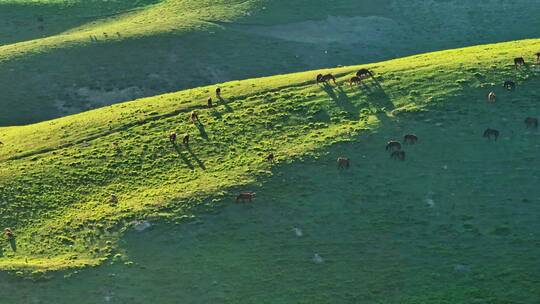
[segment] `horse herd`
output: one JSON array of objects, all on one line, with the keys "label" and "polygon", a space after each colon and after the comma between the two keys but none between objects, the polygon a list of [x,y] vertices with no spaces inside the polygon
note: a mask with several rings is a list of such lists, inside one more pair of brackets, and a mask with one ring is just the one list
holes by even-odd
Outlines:
[{"label": "horse herd", "polygon": [[[406,153],[402,149],[402,144],[398,141],[392,140],[386,143],[386,151],[390,152],[390,158],[402,161],[405,160]],[[348,80],[349,85],[357,85],[361,84],[363,80],[374,77],[373,73],[364,67],[356,72],[357,73]],[[318,74],[316,77],[316,83],[328,85],[330,81],[337,85],[336,78],[333,74],[328,73],[326,74]],[[250,201],[255,197],[256,192],[241,192],[236,198],[236,203]],[[483,133],[484,138],[497,140],[500,134],[499,130],[488,128]],[[348,169],[351,163],[350,159],[342,156],[337,158],[337,165],[339,169]],[[538,119],[533,117],[527,117],[524,121],[526,128],[538,128]],[[418,142],[418,137],[414,134],[406,134],[403,138],[403,144],[414,144]],[[508,80],[503,83],[503,87],[512,91],[516,89],[516,82]],[[514,64],[516,68],[527,65],[523,57],[518,57],[514,59]],[[487,95],[487,101],[493,104],[496,100],[496,96],[494,92],[489,92]],[[266,160],[274,162],[274,154],[270,153]],[[537,62],[540,62],[540,52],[535,54]]]}]

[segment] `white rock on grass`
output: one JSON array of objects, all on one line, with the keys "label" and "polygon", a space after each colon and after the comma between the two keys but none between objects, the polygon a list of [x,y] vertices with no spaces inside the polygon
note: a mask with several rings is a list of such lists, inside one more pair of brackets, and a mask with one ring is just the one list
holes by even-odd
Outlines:
[{"label": "white rock on grass", "polygon": [[136,221],[134,222],[133,223],[133,227],[136,231],[141,232],[151,227],[152,225],[150,222],[146,221]]},{"label": "white rock on grass", "polygon": [[324,259],[317,253],[315,253],[312,259],[313,262],[317,264],[323,263],[324,261]]}]

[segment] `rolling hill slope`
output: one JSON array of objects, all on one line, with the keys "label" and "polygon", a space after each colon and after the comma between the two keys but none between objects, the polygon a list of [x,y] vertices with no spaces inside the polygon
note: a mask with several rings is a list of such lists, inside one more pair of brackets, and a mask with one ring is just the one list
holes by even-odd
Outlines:
[{"label": "rolling hill slope", "polygon": [[[0,264],[1,269],[48,270],[99,264],[119,249],[117,241],[123,230],[134,220],[166,220],[182,223],[199,208],[215,208],[209,198],[230,200],[236,191],[248,185],[262,181],[272,174],[271,166],[263,160],[268,152],[274,152],[283,165],[310,155],[317,155],[335,143],[350,141],[370,130],[375,132],[409,112],[416,113],[455,103],[457,111],[482,111],[487,90],[495,90],[501,99],[538,100],[538,67],[530,64],[527,68],[515,69],[511,64],[514,57],[522,55],[530,62],[540,47],[540,40],[525,40],[420,55],[368,65],[377,74],[375,79],[358,88],[352,88],[343,84],[360,66],[332,69],[342,86],[324,87],[314,84],[313,78],[317,71],[232,82],[221,84],[224,99],[211,109],[206,109],[203,105],[216,86],[199,88],[134,101],[28,126],[0,128],[0,158],[3,164],[0,170],[0,219],[3,225],[12,227],[16,236],[16,253],[5,243]],[[189,147],[171,145],[167,135],[173,131],[191,134],[192,140]],[[502,91],[501,83],[509,78],[528,88],[515,93]],[[187,117],[192,110],[200,112],[201,124],[192,124]],[[119,198],[118,204],[108,202],[111,192]]]},{"label": "rolling hill slope", "polygon": [[442,1],[408,1],[388,0],[376,2],[343,0],[337,1],[314,0],[280,1],[256,0],[249,1],[233,0],[210,1],[178,0],[103,1],[1,0],[0,5],[0,19],[4,23],[0,30],[0,106],[4,109],[0,114],[0,125],[7,126],[37,122],[129,100],[220,82],[326,67],[384,60],[422,52],[516,39],[537,37],[539,7],[534,0],[517,0],[510,3],[492,0],[475,3],[464,0]]}]

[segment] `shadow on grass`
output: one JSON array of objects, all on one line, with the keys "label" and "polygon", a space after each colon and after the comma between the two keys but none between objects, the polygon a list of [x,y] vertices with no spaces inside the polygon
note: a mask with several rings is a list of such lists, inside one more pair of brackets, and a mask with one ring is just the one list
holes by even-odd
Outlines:
[{"label": "shadow on grass", "polygon": [[209,138],[207,133],[203,124],[200,121],[195,124],[197,128],[198,129],[200,134],[203,139],[208,140]]},{"label": "shadow on grass", "polygon": [[193,158],[197,163],[201,169],[206,170],[206,168],[203,161],[199,158],[198,157],[193,151],[189,145],[188,146],[187,144],[186,149]]},{"label": "shadow on grass", "polygon": [[178,154],[184,163],[192,170],[196,169],[195,168],[191,162],[184,154],[177,143],[173,143],[173,146],[175,150]]},{"label": "shadow on grass", "polygon": [[11,248],[15,253],[17,250],[17,246],[15,238],[10,238],[9,241]]}]

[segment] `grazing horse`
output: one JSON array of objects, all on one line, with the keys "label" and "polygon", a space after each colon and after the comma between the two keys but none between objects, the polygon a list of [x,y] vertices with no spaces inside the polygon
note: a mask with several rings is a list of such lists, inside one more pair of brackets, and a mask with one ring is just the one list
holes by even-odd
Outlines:
[{"label": "grazing horse", "polygon": [[354,84],[358,85],[361,84],[362,80],[361,78],[357,76],[354,76],[350,78],[348,82],[349,82],[350,86],[352,86]]},{"label": "grazing horse", "polygon": [[350,160],[348,158],[340,157],[337,159],[338,167],[339,169],[343,169],[351,167],[350,166]]},{"label": "grazing horse", "polygon": [[210,96],[207,100],[207,106],[208,108],[212,108],[213,106],[212,98]]},{"label": "grazing horse", "polygon": [[247,200],[249,200],[250,203],[255,196],[257,194],[254,192],[242,192],[237,196],[236,201],[236,203],[243,202],[244,202]]},{"label": "grazing horse", "polygon": [[393,151],[390,156],[393,159],[395,159],[403,161],[405,160],[405,151],[399,150],[397,151]]},{"label": "grazing horse", "polygon": [[514,90],[516,86],[516,83],[512,81],[508,80],[504,82],[503,87],[504,87],[508,90]]},{"label": "grazing horse", "polygon": [[317,83],[325,82],[323,83],[327,84],[331,79],[336,85],[336,79],[333,75],[329,73],[329,74],[322,75],[324,74],[318,74],[316,78]]},{"label": "grazing horse", "polygon": [[219,87],[217,87],[215,91],[216,96],[218,99],[221,98],[221,88]]},{"label": "grazing horse", "polygon": [[190,118],[193,123],[198,122],[199,122],[199,117],[197,112],[196,111],[192,111],[190,115]]},{"label": "grazing horse", "polygon": [[363,68],[358,71],[357,70],[356,76],[360,78],[361,79],[370,78],[368,77],[373,77],[373,73],[369,70],[365,68]]},{"label": "grazing horse", "polygon": [[177,138],[177,134],[174,132],[170,134],[169,137],[170,142],[174,144],[175,143]]},{"label": "grazing horse", "polygon": [[491,139],[492,136],[497,140],[499,136],[499,131],[494,129],[488,128],[488,130],[487,128],[483,134],[483,137],[486,138]]},{"label": "grazing horse", "polygon": [[538,119],[536,118],[531,117],[527,117],[524,121],[527,128],[533,127],[536,128],[538,127]]},{"label": "grazing horse", "polygon": [[14,238],[14,235],[11,229],[9,228],[5,228],[4,230],[4,234],[7,238],[11,240],[12,239]]},{"label": "grazing horse", "polygon": [[266,158],[267,161],[271,163],[274,163],[275,157],[273,153],[269,153]]},{"label": "grazing horse", "polygon": [[189,146],[190,135],[187,133],[186,133],[183,138],[182,141],[183,144],[187,146],[188,144]]},{"label": "grazing horse", "polygon": [[489,92],[487,95],[487,102],[489,102],[494,103],[496,100],[496,94],[493,92]]},{"label": "grazing horse", "polygon": [[414,144],[418,141],[418,137],[416,135],[412,134],[408,134],[404,136],[404,143]]},{"label": "grazing horse", "polygon": [[402,147],[400,143],[396,141],[389,141],[386,146],[386,151],[390,151],[401,150],[401,146]]},{"label": "grazing horse", "polygon": [[526,65],[525,61],[523,57],[518,57],[514,59],[514,63],[516,68],[519,66],[524,66]]}]

